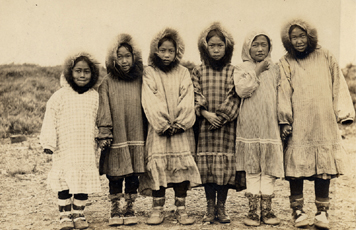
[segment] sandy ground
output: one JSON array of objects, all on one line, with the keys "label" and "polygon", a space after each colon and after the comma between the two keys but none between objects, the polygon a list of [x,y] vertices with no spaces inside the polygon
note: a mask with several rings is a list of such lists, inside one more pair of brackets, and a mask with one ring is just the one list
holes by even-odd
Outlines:
[{"label": "sandy ground", "polygon": [[[56,194],[47,188],[46,182],[47,174],[52,164],[51,157],[42,153],[37,136],[30,136],[26,142],[11,144],[9,139],[0,139],[0,230],[14,230],[33,229],[37,230],[48,229],[58,229],[59,211],[58,213]],[[243,192],[236,192],[230,189],[226,207],[232,221],[230,224],[203,224],[201,220],[204,214],[206,207],[204,192],[202,188],[195,188],[188,192],[187,203],[187,210],[196,220],[195,225],[185,226],[178,224],[173,215],[175,209],[172,189],[167,189],[167,198],[165,206],[166,217],[164,223],[158,226],[147,226],[145,222],[151,207],[152,198],[139,196],[135,204],[139,222],[136,226],[108,227],[108,221],[110,205],[108,198],[108,183],[105,176],[101,176],[102,192],[90,195],[85,213],[90,225],[89,229],[101,229],[105,230],[114,229],[153,229],[157,230],[170,229],[203,229],[207,230],[232,229],[294,229],[291,219],[291,212],[288,199],[289,193],[288,182],[283,180],[277,180],[275,191],[274,208],[276,214],[282,221],[279,226],[246,227],[242,221],[248,210],[248,204]],[[331,182],[331,205],[329,214],[331,229],[356,229],[356,143],[355,128],[344,131],[344,145],[348,153],[347,160],[349,167],[347,174]],[[312,224],[315,211],[313,183],[305,181],[305,210],[310,216],[310,225],[308,229],[316,229]]]}]

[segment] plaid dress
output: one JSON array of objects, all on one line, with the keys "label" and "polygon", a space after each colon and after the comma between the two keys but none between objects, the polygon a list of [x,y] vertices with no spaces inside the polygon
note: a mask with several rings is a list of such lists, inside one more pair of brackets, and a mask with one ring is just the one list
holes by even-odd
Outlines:
[{"label": "plaid dress", "polygon": [[[231,64],[227,64],[221,71],[217,71],[206,65],[202,64],[193,70],[192,78],[194,87],[195,99],[195,105],[196,113],[199,117],[199,131],[197,147],[196,160],[201,176],[202,183],[215,183],[219,185],[235,185],[235,144],[236,122],[239,100],[236,94],[234,86],[233,77],[234,68]],[[201,108],[214,113],[224,118],[225,123],[221,128],[213,130],[209,130],[210,123],[202,116],[200,112]]]},{"label": "plaid dress", "polygon": [[[196,186],[201,184],[200,175],[192,154],[193,154],[195,149],[194,134],[192,128],[195,121],[194,104],[194,92],[188,69],[179,65],[171,71],[166,73],[158,69],[150,66],[145,69],[143,79],[142,100],[142,104],[149,123],[148,128],[148,134],[146,142],[145,154],[146,168],[147,173],[140,177],[140,185],[139,189],[141,194],[150,195],[151,190],[159,190],[161,185],[163,187],[168,187],[170,183],[179,183],[185,181],[189,181],[191,186]],[[168,136],[162,135],[174,122],[184,129],[183,133]]]},{"label": "plaid dress", "polygon": [[53,94],[47,103],[46,110],[41,132],[40,140],[43,148],[53,150],[53,164],[48,176],[48,184],[55,192],[67,190],[72,194],[83,193],[92,193],[101,191],[98,169],[96,165],[96,159],[95,152],[96,148],[95,135],[96,128],[95,123],[97,114],[99,97],[98,93],[93,88],[84,93],[80,94],[73,90],[68,84],[65,79],[61,81],[66,85]]}]

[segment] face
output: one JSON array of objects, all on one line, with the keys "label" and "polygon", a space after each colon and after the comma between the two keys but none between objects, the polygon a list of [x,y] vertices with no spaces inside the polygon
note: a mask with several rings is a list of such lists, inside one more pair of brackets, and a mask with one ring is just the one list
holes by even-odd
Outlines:
[{"label": "face", "polygon": [[303,52],[306,50],[307,46],[307,41],[308,41],[306,32],[304,31],[299,27],[295,27],[291,32],[290,37],[291,42],[295,50],[296,50],[299,52]]},{"label": "face", "polygon": [[225,53],[225,49],[226,47],[224,42],[217,36],[214,36],[210,38],[208,42],[208,50],[211,57],[215,60],[219,60],[224,57]]},{"label": "face", "polygon": [[262,35],[256,37],[255,38],[251,45],[250,52],[251,57],[257,62],[260,62],[264,60],[267,56],[269,52],[269,45],[268,41],[266,37]]},{"label": "face", "polygon": [[126,47],[122,46],[118,49],[117,54],[118,63],[117,63],[120,67],[123,72],[128,73],[132,65],[133,61],[133,57],[132,55]]},{"label": "face", "polygon": [[91,71],[89,66],[88,63],[82,60],[77,63],[72,70],[72,73],[75,84],[76,84],[80,87],[82,87],[86,85],[90,82],[91,78]]},{"label": "face", "polygon": [[164,65],[168,65],[172,62],[174,61],[175,57],[175,48],[174,44],[170,41],[164,41],[158,49],[158,53],[157,54],[162,60]]}]

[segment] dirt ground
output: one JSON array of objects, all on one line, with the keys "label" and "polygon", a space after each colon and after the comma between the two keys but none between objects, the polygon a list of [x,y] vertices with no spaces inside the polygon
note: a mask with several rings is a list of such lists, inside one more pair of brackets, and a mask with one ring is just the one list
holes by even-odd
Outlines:
[{"label": "dirt ground", "polygon": [[[37,230],[58,229],[59,211],[58,213],[56,194],[47,188],[46,182],[47,174],[52,164],[51,157],[42,153],[42,149],[37,136],[29,136],[26,142],[11,144],[10,139],[0,139],[0,230],[17,230],[30,229]],[[280,225],[274,226],[246,227],[243,223],[243,219],[248,211],[247,201],[243,192],[236,192],[230,189],[226,207],[232,221],[230,224],[203,224],[201,220],[204,214],[206,207],[204,191],[201,187],[188,191],[187,204],[187,210],[196,220],[195,225],[185,226],[178,224],[174,217],[174,202],[172,189],[168,189],[165,207],[166,217],[164,223],[158,226],[147,226],[145,222],[151,207],[152,198],[139,196],[135,204],[139,222],[136,226],[108,227],[108,221],[110,205],[108,198],[108,183],[105,177],[101,175],[102,193],[90,194],[85,213],[90,225],[89,229],[105,230],[114,229],[153,229],[157,230],[170,229],[200,229],[209,230],[232,229],[236,230],[243,229],[293,229],[288,197],[289,195],[288,182],[283,180],[277,180],[275,191],[274,209],[277,216],[282,220]],[[331,204],[329,214],[331,229],[356,229],[356,134],[354,126],[343,131],[345,148],[348,152],[346,161],[350,167],[345,175],[332,181],[330,190]],[[308,229],[316,229],[312,226],[314,214],[316,210],[314,203],[313,183],[306,181],[305,186],[305,210],[310,216],[310,225]]]}]

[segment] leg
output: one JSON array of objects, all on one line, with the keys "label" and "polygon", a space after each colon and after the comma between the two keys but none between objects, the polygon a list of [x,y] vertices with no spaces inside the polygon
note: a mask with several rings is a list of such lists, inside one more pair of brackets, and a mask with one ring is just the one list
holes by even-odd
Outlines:
[{"label": "leg", "polygon": [[229,189],[227,185],[218,185],[217,190],[217,213],[218,213],[217,217],[220,223],[230,223],[230,219],[225,210],[225,204],[227,199],[228,189]]},{"label": "leg", "polygon": [[110,199],[111,203],[111,208],[109,222],[109,226],[113,226],[122,225],[124,221],[122,213],[120,209],[120,200],[123,195],[122,190],[122,188],[123,178],[120,178],[112,176],[106,175],[109,181],[109,194],[108,198]]},{"label": "leg", "polygon": [[317,178],[314,183],[314,184],[316,199],[315,203],[317,208],[317,214],[316,212],[314,223],[317,227],[325,229],[329,229],[329,224],[328,215],[327,211],[328,211],[330,205],[329,200],[329,194],[330,180],[325,180]]},{"label": "leg", "polygon": [[163,208],[165,201],[165,189],[164,187],[160,187],[160,190],[154,190],[152,191],[153,201],[153,207],[150,215],[146,222],[147,224],[152,225],[156,225],[161,224],[164,220],[164,215]]},{"label": "leg", "polygon": [[215,218],[215,213],[216,197],[216,193],[215,186],[212,184],[205,184],[204,187],[205,192],[206,196],[207,206],[207,210],[206,214],[203,218],[203,222],[213,222]]},{"label": "leg", "polygon": [[136,219],[134,208],[133,210],[133,205],[137,196],[137,190],[139,185],[139,181],[137,176],[131,176],[125,178],[125,198],[126,204],[124,208],[124,225],[132,225],[137,224],[137,217]]},{"label": "leg", "polygon": [[302,179],[293,179],[289,181],[290,185],[290,190],[291,194],[290,199],[290,206],[293,210],[293,211],[292,215],[295,223],[295,227],[304,227],[308,225],[308,217],[303,210],[303,205],[304,201],[303,196],[303,188],[304,180]]},{"label": "leg", "polygon": [[88,194],[84,194],[80,193],[82,194],[74,194],[73,205],[73,217],[74,227],[77,229],[84,229],[89,227],[89,225],[84,215],[84,211],[86,203],[88,198]]},{"label": "leg", "polygon": [[185,204],[185,200],[187,195],[187,191],[189,186],[189,181],[183,181],[185,182],[175,184],[174,183],[173,188],[175,192],[175,204],[177,208],[176,212],[175,214],[176,218],[180,224],[187,225],[193,224],[195,221],[194,219],[189,217],[186,211]]},{"label": "leg", "polygon": [[272,176],[266,175],[262,175],[261,178],[261,194],[262,192],[261,199],[261,219],[265,224],[276,225],[280,223],[280,219],[276,217],[273,211],[272,210],[272,198],[274,198],[274,186],[276,178]]},{"label": "leg", "polygon": [[244,220],[244,224],[248,226],[259,226],[260,224],[260,217],[258,214],[258,208],[260,205],[260,200],[261,194],[260,196],[261,186],[261,173],[252,174],[246,173],[246,181],[247,189],[245,195],[248,198],[249,202],[249,212],[245,219]]},{"label": "leg", "polygon": [[65,190],[58,192],[58,203],[60,215],[60,229],[62,230],[73,229],[74,227],[73,220],[72,222],[71,207],[71,199],[72,195],[70,193],[69,195],[69,190]]}]

